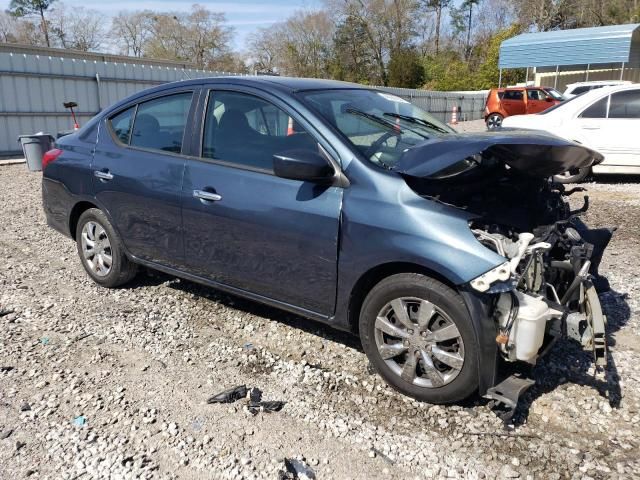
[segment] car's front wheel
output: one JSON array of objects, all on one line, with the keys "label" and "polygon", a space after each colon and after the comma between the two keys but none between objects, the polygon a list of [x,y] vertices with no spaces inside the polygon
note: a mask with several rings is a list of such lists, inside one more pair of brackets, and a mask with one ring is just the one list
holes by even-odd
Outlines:
[{"label": "car's front wheel", "polygon": [[497,113],[494,113],[489,115],[486,119],[486,123],[487,129],[491,130],[499,128],[502,126],[503,116]]},{"label": "car's front wheel", "polygon": [[126,257],[121,241],[104,213],[100,209],[92,208],[82,213],[77,224],[76,235],[77,250],[85,270],[96,283],[105,287],[112,288],[125,284],[133,278],[137,271],[137,266]]},{"label": "car's front wheel", "polygon": [[451,288],[436,280],[419,274],[406,273],[391,276],[382,281],[373,288],[364,301],[359,319],[360,335],[364,350],[375,369],[395,389],[418,400],[434,403],[450,403],[465,399],[478,389],[478,347],[468,311],[460,295]]}]

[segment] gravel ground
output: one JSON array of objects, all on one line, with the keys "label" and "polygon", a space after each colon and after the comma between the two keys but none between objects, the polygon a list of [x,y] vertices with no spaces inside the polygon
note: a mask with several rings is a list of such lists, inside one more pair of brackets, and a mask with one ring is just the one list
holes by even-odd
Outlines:
[{"label": "gravel ground", "polygon": [[[609,277],[613,290],[602,297],[610,325],[611,361],[607,372],[594,375],[589,356],[568,341],[560,341],[533,371],[538,383],[526,394],[516,428],[508,433],[483,399],[475,398],[462,405],[446,407],[417,403],[394,392],[367,369],[368,363],[355,339],[315,323],[185,281],[144,271],[130,287],[114,290],[101,289],[86,277],[71,241],[46,226],[40,203],[40,173],[27,173],[24,165],[0,166],[0,311],[14,310],[0,318],[0,478],[277,478],[289,457],[298,468],[309,467],[318,479],[493,478],[640,478],[640,234],[640,184],[609,181],[589,185],[593,208],[585,217],[591,224],[621,226],[604,258],[602,272]],[[287,401],[281,412],[248,414],[242,401],[226,405],[209,405],[206,401],[212,394],[241,383],[263,389],[265,399]]]}]

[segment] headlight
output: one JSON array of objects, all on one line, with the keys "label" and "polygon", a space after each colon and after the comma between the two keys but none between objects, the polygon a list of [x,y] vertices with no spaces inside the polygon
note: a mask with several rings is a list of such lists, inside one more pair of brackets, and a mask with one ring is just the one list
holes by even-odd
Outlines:
[{"label": "headlight", "polygon": [[510,266],[509,262],[504,262],[504,263],[485,273],[472,280],[470,283],[473,288],[478,291],[483,292],[487,291],[494,282],[499,281],[506,281],[510,278],[511,274]]}]

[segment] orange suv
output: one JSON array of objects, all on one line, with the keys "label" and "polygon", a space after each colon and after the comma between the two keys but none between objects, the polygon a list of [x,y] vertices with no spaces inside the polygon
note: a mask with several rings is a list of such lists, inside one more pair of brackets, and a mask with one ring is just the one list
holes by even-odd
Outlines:
[{"label": "orange suv", "polygon": [[562,94],[556,90],[550,87],[508,87],[506,88],[497,88],[491,89],[487,98],[484,114],[484,118],[488,129],[492,129],[500,127],[504,118],[508,116],[537,113],[541,112],[565,100]]}]

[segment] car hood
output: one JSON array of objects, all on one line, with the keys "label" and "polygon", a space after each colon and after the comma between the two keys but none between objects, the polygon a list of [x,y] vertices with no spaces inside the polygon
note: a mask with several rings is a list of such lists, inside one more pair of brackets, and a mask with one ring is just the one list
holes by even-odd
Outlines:
[{"label": "car hood", "polygon": [[514,131],[505,132],[449,135],[428,140],[406,150],[392,169],[400,174],[422,178],[450,178],[493,159],[525,174],[535,177],[547,177],[575,169],[589,167],[602,161],[604,157],[597,152],[573,142],[551,135],[538,132]]}]

